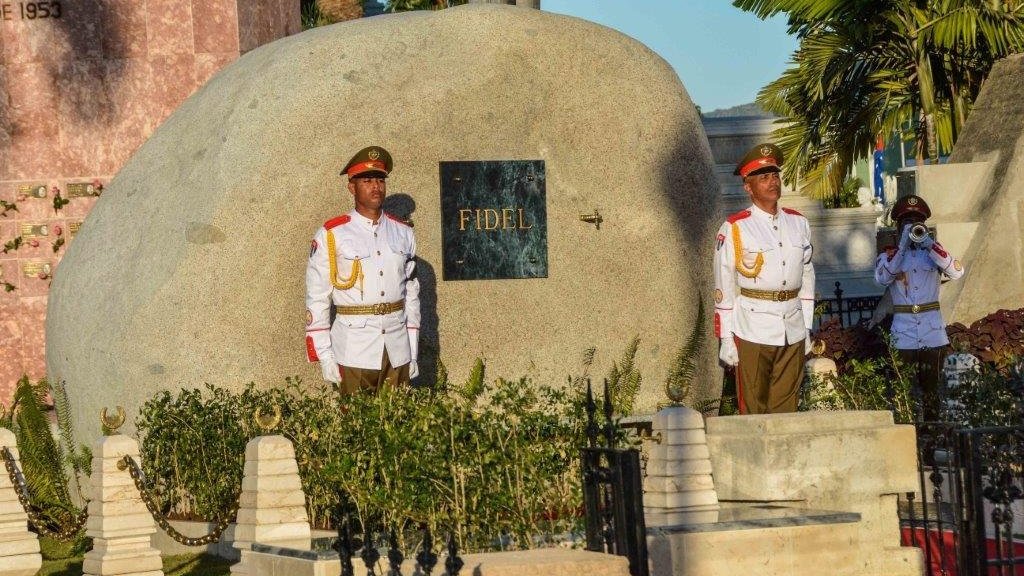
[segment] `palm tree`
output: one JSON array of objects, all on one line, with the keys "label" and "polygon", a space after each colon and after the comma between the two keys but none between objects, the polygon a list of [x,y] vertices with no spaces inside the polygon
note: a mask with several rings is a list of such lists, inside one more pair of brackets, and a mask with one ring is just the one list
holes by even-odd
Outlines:
[{"label": "palm tree", "polygon": [[984,80],[996,60],[1024,48],[1024,0],[735,0],[732,4],[763,19],[782,13],[789,17],[789,33],[797,35],[800,43],[786,72],[759,92],[757,102],[780,118],[775,135],[788,160],[784,177],[788,183],[800,182],[801,191],[815,198],[835,197],[855,161],[870,154],[877,136],[910,130],[907,139],[915,141],[918,164],[950,152]]}]

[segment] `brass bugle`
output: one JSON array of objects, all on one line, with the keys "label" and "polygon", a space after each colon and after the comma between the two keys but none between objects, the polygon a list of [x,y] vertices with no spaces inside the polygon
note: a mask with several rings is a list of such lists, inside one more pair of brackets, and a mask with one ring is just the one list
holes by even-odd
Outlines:
[{"label": "brass bugle", "polygon": [[922,223],[916,223],[911,228],[909,239],[915,243],[919,243],[929,236],[929,231],[927,226]]}]

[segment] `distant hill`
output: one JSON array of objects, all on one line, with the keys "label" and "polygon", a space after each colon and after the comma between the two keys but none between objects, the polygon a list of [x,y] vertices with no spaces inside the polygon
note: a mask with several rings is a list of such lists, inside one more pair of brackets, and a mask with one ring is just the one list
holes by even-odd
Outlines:
[{"label": "distant hill", "polygon": [[757,103],[747,103],[728,108],[718,109],[708,112],[703,113],[703,116],[707,118],[734,117],[761,117],[770,118],[775,116],[763,110]]}]

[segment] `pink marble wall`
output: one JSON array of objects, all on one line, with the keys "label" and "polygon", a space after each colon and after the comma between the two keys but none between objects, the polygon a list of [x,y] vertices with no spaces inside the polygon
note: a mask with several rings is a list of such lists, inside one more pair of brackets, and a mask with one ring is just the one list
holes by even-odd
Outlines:
[{"label": "pink marble wall", "polygon": [[[21,248],[0,255],[0,402],[8,403],[15,383],[24,373],[35,379],[45,376],[44,327],[49,282],[72,238],[71,228],[81,225],[96,199],[92,197],[78,197],[56,212],[53,206],[54,188],[68,198],[68,184],[109,180],[137,148],[178,105],[219,70],[244,53],[279,38],[301,31],[299,0],[57,0],[0,0],[0,200],[16,203],[18,209],[0,217],[0,246],[20,235],[23,226],[47,225],[47,235],[25,240]],[[43,184],[47,190],[45,199],[19,194],[20,187]],[[36,18],[23,17],[21,11],[29,3],[36,5]],[[44,264],[50,264],[50,274],[25,273]],[[51,16],[42,18],[44,3]]]}]

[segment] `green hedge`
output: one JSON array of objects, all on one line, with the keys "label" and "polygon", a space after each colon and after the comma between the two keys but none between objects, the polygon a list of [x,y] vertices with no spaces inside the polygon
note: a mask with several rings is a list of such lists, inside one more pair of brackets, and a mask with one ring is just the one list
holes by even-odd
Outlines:
[{"label": "green hedge", "polygon": [[579,386],[562,389],[534,385],[526,379],[485,384],[480,362],[464,385],[452,386],[442,371],[437,388],[403,388],[374,394],[357,394],[341,400],[335,392],[289,379],[284,389],[258,390],[251,384],[239,394],[212,386],[159,394],[144,405],[137,420],[144,471],[156,484],[164,511],[208,520],[226,515],[240,489],[246,441],[262,433],[252,417],[258,408],[266,415],[275,404],[282,409],[282,420],[275,432],[293,441],[312,524],[325,527],[340,501],[359,523],[375,527],[398,527],[425,524],[443,533],[454,529],[462,545],[471,550],[488,548],[496,537],[511,538],[513,547],[533,548],[539,535],[559,534],[579,527],[581,500],[578,448],[583,444],[583,415]]}]

